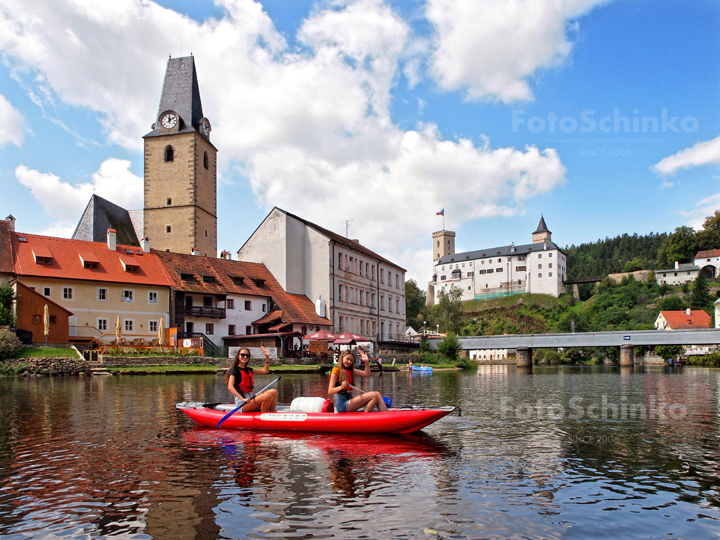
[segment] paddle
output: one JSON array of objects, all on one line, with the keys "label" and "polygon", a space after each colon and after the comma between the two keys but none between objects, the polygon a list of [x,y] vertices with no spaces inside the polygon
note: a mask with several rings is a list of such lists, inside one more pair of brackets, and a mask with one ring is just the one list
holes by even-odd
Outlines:
[{"label": "paddle", "polygon": [[[229,418],[236,412],[242,408],[246,403],[244,403],[232,410],[223,417],[218,423],[216,427],[219,427]],[[281,377],[278,377],[267,385],[257,393],[253,395],[253,398],[261,393],[280,380]]]}]

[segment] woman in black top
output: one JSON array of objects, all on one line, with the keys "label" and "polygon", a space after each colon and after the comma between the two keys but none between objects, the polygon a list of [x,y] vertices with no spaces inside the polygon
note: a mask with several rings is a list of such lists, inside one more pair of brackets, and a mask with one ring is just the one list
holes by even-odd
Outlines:
[{"label": "woman in black top", "polygon": [[275,412],[278,395],[277,390],[273,389],[266,390],[257,395],[253,395],[254,383],[254,373],[261,374],[269,374],[269,352],[265,347],[260,346],[265,358],[264,368],[256,371],[248,367],[251,352],[246,348],[240,348],[237,352],[233,362],[225,376],[225,381],[230,392],[235,398],[235,402],[237,406],[243,405],[240,412],[251,412],[259,410],[263,412]]}]

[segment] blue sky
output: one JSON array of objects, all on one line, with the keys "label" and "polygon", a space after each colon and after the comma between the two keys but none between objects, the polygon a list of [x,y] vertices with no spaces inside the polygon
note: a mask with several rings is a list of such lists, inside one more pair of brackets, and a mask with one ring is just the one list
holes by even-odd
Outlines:
[{"label": "blue sky", "polygon": [[213,124],[212,141],[219,150],[219,248],[235,252],[275,204],[344,235],[343,220],[352,220],[350,235],[409,270],[408,276],[422,283],[429,279],[432,262],[430,234],[443,226],[436,212],[444,207],[446,228],[456,230],[458,251],[529,242],[542,213],[558,245],[577,244],[620,234],[671,231],[680,224],[697,226],[720,206],[720,3],[708,1],[503,0],[351,1],[312,2],[279,0],[165,1],[100,1],[0,0],[0,122],[5,128],[0,137],[0,218],[13,213],[21,231],[68,236],[93,192],[131,209],[142,207],[142,138],[155,120],[167,55],[194,54],[205,112]]}]

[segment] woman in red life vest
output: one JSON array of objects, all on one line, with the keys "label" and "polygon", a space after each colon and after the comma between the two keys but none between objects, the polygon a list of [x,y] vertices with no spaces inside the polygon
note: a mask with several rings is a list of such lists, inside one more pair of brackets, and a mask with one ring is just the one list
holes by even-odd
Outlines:
[{"label": "woman in red life vest", "polygon": [[370,367],[368,355],[365,351],[360,350],[360,356],[366,368],[362,371],[354,368],[354,354],[349,350],[341,353],[338,364],[331,370],[328,393],[335,396],[335,408],[337,412],[354,412],[365,405],[365,412],[371,412],[376,408],[380,411],[388,411],[380,393],[376,391],[364,393],[352,398],[351,390],[348,385],[355,385],[356,376],[366,377],[370,375]]},{"label": "woman in red life vest", "polygon": [[265,358],[264,369],[254,370],[248,366],[251,354],[248,348],[240,348],[237,352],[233,362],[225,376],[225,380],[229,391],[235,398],[236,406],[242,406],[241,412],[251,412],[259,410],[263,412],[275,411],[278,397],[277,389],[267,389],[255,397],[253,393],[254,383],[253,373],[260,374],[269,374],[269,352],[265,347],[260,346]]}]

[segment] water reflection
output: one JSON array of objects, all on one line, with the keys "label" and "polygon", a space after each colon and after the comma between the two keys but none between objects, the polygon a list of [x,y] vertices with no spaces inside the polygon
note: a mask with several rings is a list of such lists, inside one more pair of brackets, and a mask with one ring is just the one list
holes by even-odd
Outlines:
[{"label": "water reflection", "polygon": [[[173,403],[188,400],[225,401],[228,395],[219,376],[166,376],[71,379],[0,380],[0,535],[9,537],[238,538],[428,538],[426,528],[445,538],[594,536],[600,530],[621,536],[671,535],[704,537],[716,532],[720,511],[720,462],[717,453],[720,430],[720,371],[687,367],[673,372],[655,367],[536,367],[531,374],[519,373],[514,366],[487,366],[475,373],[441,372],[419,377],[406,373],[389,373],[367,380],[367,389],[379,390],[400,405],[460,405],[464,416],[449,416],[425,429],[424,434],[403,437],[247,432],[195,428]],[[299,395],[324,395],[327,376],[284,376],[278,388],[283,403]]]}]

